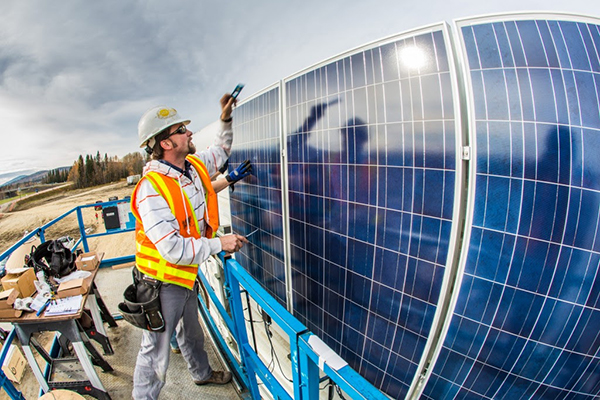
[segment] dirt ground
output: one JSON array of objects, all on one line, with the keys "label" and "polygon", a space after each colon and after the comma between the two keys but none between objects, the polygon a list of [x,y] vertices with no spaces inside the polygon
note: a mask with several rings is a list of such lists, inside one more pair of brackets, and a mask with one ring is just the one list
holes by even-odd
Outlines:
[{"label": "dirt ground", "polygon": [[[90,204],[100,201],[107,202],[109,197],[116,196],[121,199],[132,194],[133,186],[128,186],[124,180],[119,182],[91,188],[73,190],[57,194],[43,199],[31,201],[18,206],[14,211],[0,214],[0,254],[10,247],[22,237],[26,231],[30,231],[45,224],[79,206]],[[132,233],[96,238],[89,239],[90,249],[97,247],[98,242],[102,240],[102,248],[107,250],[106,258],[123,255],[133,254],[134,250],[133,237]],[[76,240],[80,238],[76,213],[73,212],[46,231],[45,236],[46,240],[58,238],[69,234]],[[104,232],[104,225],[101,211],[96,211],[92,208],[85,208],[81,210],[85,228],[91,233],[99,233]],[[128,239],[124,240],[122,235],[127,235]]]},{"label": "dirt ground", "polygon": [[[133,186],[128,186],[125,181],[92,188],[68,191],[42,199],[25,203],[19,206],[13,211],[0,214],[0,254],[9,248],[22,237],[25,231],[30,231],[45,224],[79,206],[94,203],[99,200],[107,202],[109,197],[116,196],[121,199],[132,194]],[[135,249],[134,232],[128,232],[88,239],[89,250],[98,250],[105,253],[104,259],[134,254]],[[80,237],[76,213],[72,213],[46,231],[45,236],[46,240],[53,239],[66,235],[71,235],[77,241]],[[85,228],[93,234],[105,232],[101,211],[97,211],[92,208],[83,208],[82,213]],[[23,392],[26,398],[36,398],[39,387],[31,370],[26,368],[21,384],[16,384],[17,389]],[[37,340],[48,348],[54,335],[53,332],[43,332]],[[10,399],[4,390],[0,390],[0,400]],[[121,332],[114,332],[118,336]]]},{"label": "dirt ground", "polygon": [[[22,205],[13,211],[0,214],[0,253],[6,250],[22,237],[25,230],[30,231],[68,212],[78,206],[92,204],[99,200],[107,202],[109,197],[116,196],[120,199],[131,194],[133,186],[127,186],[125,181],[101,187],[71,191]],[[141,339],[141,330],[135,328],[123,321],[118,321],[119,328],[105,328],[115,351],[115,355],[103,355],[116,371],[106,373],[95,367],[106,389],[114,399],[123,399],[130,398],[131,387],[134,363]],[[185,360],[181,357],[173,356],[168,372],[167,384],[160,396],[165,399],[190,398],[233,399],[238,397],[234,385],[229,385],[226,389],[209,385],[198,388],[190,379],[182,378],[188,376]],[[125,287],[131,282],[131,268],[121,264],[114,269],[105,268],[97,274],[95,281],[110,311],[115,312]],[[126,232],[117,234],[101,236],[88,239],[89,249],[105,253],[104,259],[135,254],[134,232]],[[80,236],[75,212],[47,231],[45,237],[48,241],[68,234],[77,240]],[[22,381],[14,386],[28,399],[38,398],[39,385],[30,367],[26,366]],[[96,220],[96,211],[91,207],[82,209],[82,216],[86,230],[92,230],[93,234],[105,232],[100,210]],[[55,332],[41,332],[37,338],[40,343],[48,349],[52,342]],[[208,354],[211,359],[211,364],[219,369],[225,368],[217,357],[217,351],[207,343]],[[0,388],[0,400],[9,400],[7,393]],[[35,352],[38,362],[43,364],[39,355]],[[98,350],[99,344],[92,343]],[[13,343],[20,346],[17,339]],[[84,399],[93,399],[86,395]]]}]

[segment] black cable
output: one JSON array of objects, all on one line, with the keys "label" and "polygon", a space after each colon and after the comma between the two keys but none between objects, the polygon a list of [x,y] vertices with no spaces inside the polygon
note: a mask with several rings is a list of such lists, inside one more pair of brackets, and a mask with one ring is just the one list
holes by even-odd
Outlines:
[{"label": "black cable", "polygon": [[[250,316],[252,313],[250,307],[250,302],[249,295],[247,290],[244,289],[240,291],[241,295],[242,293],[246,294],[247,305],[246,308],[243,309],[243,311],[247,311],[248,309]],[[256,320],[246,319],[245,315],[244,317],[245,321],[248,322],[254,323],[258,323],[265,322],[262,320]],[[257,306],[259,309],[259,311],[262,315],[262,309],[259,307],[261,306]]]},{"label": "black cable", "polygon": [[347,399],[343,396],[343,395],[340,388],[337,384],[334,383],[334,387],[335,385],[336,392],[340,398],[340,399],[345,400]]},{"label": "black cable", "polygon": [[[246,322],[257,323],[261,323],[265,321],[262,320],[253,320],[247,319],[245,316],[244,318]],[[247,311],[248,309],[248,307],[247,307],[243,309],[243,311]]]},{"label": "black cable", "polygon": [[324,387],[319,387],[319,390],[325,390],[328,386],[332,385],[332,382],[333,381],[329,380]]},{"label": "black cable", "polygon": [[269,341],[271,349],[270,350],[271,360],[267,366],[267,369],[271,372],[273,372],[271,368],[272,364],[274,368],[274,347],[271,341],[270,336],[271,338],[271,333],[269,329],[268,328],[268,323],[265,321],[263,321],[266,335]]},{"label": "black cable", "polygon": [[[252,312],[250,304],[250,300],[248,291],[245,291],[246,301],[249,319],[250,325],[254,347],[254,351],[257,353],[258,349],[256,341],[256,337],[254,327]],[[246,318],[243,315],[244,319]]]},{"label": "black cable", "polygon": [[255,324],[265,322],[261,320],[253,320],[251,321],[250,319],[246,319],[244,316],[244,318],[246,322],[250,322]]},{"label": "black cable", "polygon": [[282,369],[281,364],[273,345],[271,337],[272,335],[268,327],[269,324],[265,322],[264,324],[268,340],[271,347],[271,363],[268,365],[274,364],[272,360],[276,360],[277,362],[278,367],[283,377],[289,382],[293,382],[293,380],[289,379],[285,374]]}]

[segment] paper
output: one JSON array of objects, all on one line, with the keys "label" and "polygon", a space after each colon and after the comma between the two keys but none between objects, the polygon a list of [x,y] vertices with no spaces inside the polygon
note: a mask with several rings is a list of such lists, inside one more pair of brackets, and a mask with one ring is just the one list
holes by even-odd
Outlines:
[{"label": "paper", "polygon": [[78,312],[80,310],[82,301],[82,295],[73,296],[59,299],[57,299],[48,305],[44,315],[47,316],[53,316],[73,314]]},{"label": "paper", "polygon": [[49,293],[43,294],[40,293],[34,298],[32,303],[28,306],[32,309],[37,312],[47,301],[50,297]]},{"label": "paper", "polygon": [[76,270],[67,275],[62,278],[56,278],[55,276],[54,280],[59,283],[68,282],[68,281],[81,278],[84,279],[91,275],[91,271]]},{"label": "paper", "polygon": [[83,261],[90,261],[94,259],[95,259],[96,256],[94,255],[86,257],[85,257],[80,260]]}]

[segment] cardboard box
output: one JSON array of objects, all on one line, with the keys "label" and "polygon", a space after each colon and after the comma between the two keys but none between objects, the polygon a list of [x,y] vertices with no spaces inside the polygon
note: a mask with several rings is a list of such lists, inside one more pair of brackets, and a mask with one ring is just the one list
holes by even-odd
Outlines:
[{"label": "cardboard box", "polygon": [[9,351],[8,351],[3,364],[2,369],[5,375],[13,382],[20,383],[23,376],[24,371],[26,363],[26,360],[21,350],[14,344],[10,346]]},{"label": "cardboard box", "polygon": [[12,319],[14,318],[18,318],[22,315],[23,311],[14,309],[10,308],[12,309],[0,309],[0,318],[8,318]]},{"label": "cardboard box", "polygon": [[33,268],[25,268],[27,269],[14,270],[6,275],[1,280],[4,291],[13,288],[17,288],[20,294],[23,298],[31,296],[36,290],[34,283],[36,276],[34,272]]},{"label": "cardboard box", "polygon": [[58,298],[63,298],[82,294],[83,295],[87,294],[89,290],[89,284],[83,277],[78,279],[74,279],[60,284],[56,294]]},{"label": "cardboard box", "polygon": [[93,252],[83,253],[77,258],[75,262],[77,269],[82,270],[86,270],[88,271],[96,269],[100,262],[99,258],[96,252],[92,251]]},{"label": "cardboard box", "polygon": [[15,288],[11,288],[11,289],[0,292],[0,309],[12,309],[15,301],[19,296],[20,298],[20,292]]}]

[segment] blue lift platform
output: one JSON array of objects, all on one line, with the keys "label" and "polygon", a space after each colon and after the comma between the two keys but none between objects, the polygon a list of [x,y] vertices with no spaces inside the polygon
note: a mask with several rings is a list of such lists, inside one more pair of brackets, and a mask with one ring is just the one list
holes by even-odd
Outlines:
[{"label": "blue lift platform", "polygon": [[[223,283],[226,300],[225,305],[215,290],[207,277],[200,269],[198,276],[204,289],[198,297],[199,311],[210,334],[238,381],[240,399],[261,399],[265,398],[307,400],[334,398],[332,392],[334,386],[344,394],[345,398],[383,400],[390,398],[377,389],[350,367],[324,343],[280,304],[233,258],[227,258],[223,252],[217,259],[224,269]],[[262,360],[255,343],[255,333],[252,328],[251,336],[254,343],[250,343],[245,311],[248,312],[250,300],[271,318],[270,323],[279,327],[290,344],[283,357],[289,357],[291,377],[284,379]],[[82,210],[100,206],[95,203],[76,207],[44,225],[32,231],[0,255],[0,262],[36,234],[44,243],[47,229],[68,216],[75,214],[78,222],[80,237],[73,247],[89,252],[88,238],[131,232],[135,229],[132,221],[125,222],[120,229],[108,229],[104,233],[88,234],[83,223]],[[25,399],[23,395],[0,370],[0,384],[11,399]],[[133,263],[136,257],[133,254],[102,260],[101,268]],[[3,363],[16,332],[10,330],[0,353],[0,363]],[[102,203],[101,207],[115,207],[121,200]],[[329,387],[329,393],[324,393],[323,386]],[[223,335],[223,325],[227,331],[227,335]],[[209,311],[217,309],[217,319],[215,313]],[[113,314],[118,320],[119,314]]]}]

